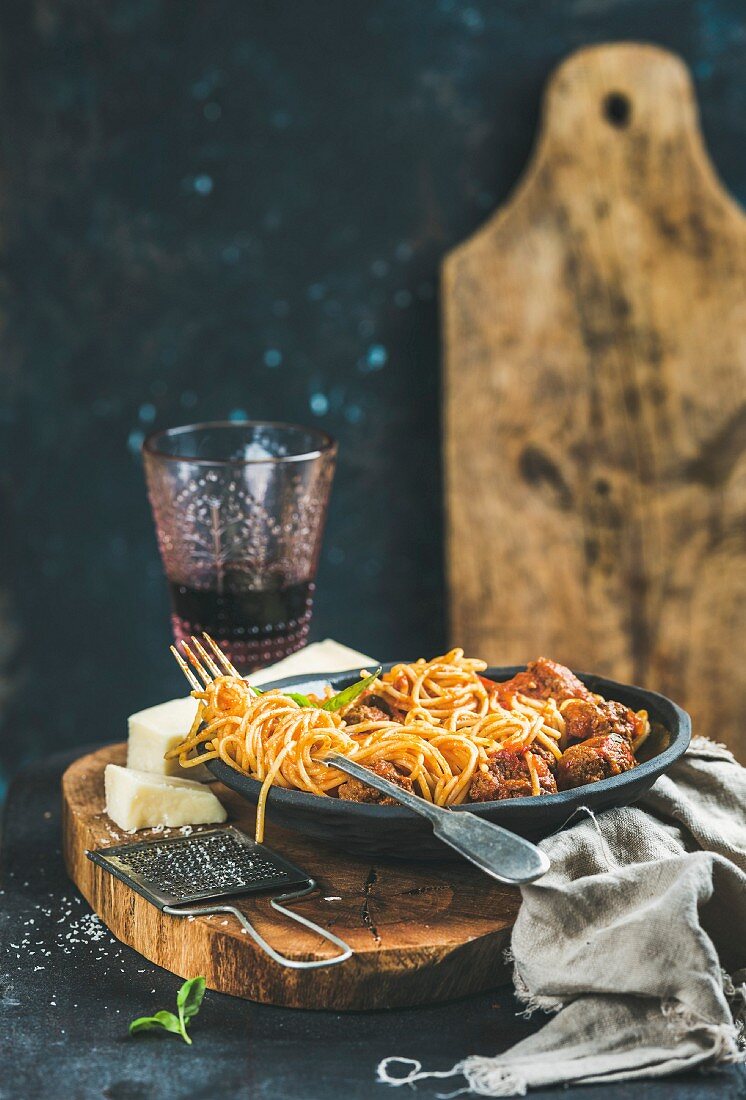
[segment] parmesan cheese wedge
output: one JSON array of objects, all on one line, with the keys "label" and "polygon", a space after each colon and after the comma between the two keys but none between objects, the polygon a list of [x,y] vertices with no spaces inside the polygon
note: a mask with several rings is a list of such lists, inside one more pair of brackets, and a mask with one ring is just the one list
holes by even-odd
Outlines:
[{"label": "parmesan cheese wedge", "polygon": [[140,771],[201,781],[210,781],[213,777],[203,764],[186,769],[181,767],[178,759],[165,760],[164,755],[184,739],[190,728],[197,710],[197,699],[186,697],[165,702],[131,715],[128,720],[128,738],[127,767]]},{"label": "parmesan cheese wedge", "polygon": [[273,665],[258,672],[250,674],[249,679],[252,684],[259,686],[287,676],[307,673],[316,674],[321,672],[329,673],[375,667],[377,663],[374,659],[331,639],[326,639],[320,642],[313,643],[283,659]]},{"label": "parmesan cheese wedge", "polygon": [[172,827],[223,822],[228,817],[224,808],[209,788],[200,783],[185,779],[157,775],[108,763],[105,772],[105,810],[114,823],[127,832],[160,826]]}]

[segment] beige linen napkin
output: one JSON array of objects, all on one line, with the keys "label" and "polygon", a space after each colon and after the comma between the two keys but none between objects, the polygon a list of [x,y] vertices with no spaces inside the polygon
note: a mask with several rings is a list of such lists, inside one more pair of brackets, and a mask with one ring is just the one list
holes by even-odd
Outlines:
[{"label": "beige linen napkin", "polygon": [[[541,1009],[554,1014],[541,1030],[498,1057],[470,1056],[442,1076],[464,1075],[465,1091],[484,1096],[524,1095],[529,1089],[564,1083],[589,1083],[668,1075],[682,1069],[741,1060],[746,1007],[746,772],[725,748],[696,737],[686,755],[634,806],[591,814],[540,843],[551,859],[551,869],[541,880],[522,889],[522,904],[511,941],[516,993],[529,1012]],[[414,1059],[387,1058],[378,1067],[378,1080],[391,1085],[411,1084],[429,1075]]]}]

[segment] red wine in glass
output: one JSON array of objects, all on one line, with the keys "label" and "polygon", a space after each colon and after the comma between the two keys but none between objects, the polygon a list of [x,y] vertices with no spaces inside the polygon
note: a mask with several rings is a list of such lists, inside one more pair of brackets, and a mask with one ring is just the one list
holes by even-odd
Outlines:
[{"label": "red wine in glass", "polygon": [[214,588],[197,588],[169,581],[173,628],[176,641],[206,632],[211,635],[238,668],[245,671],[265,666],[300,648],[305,644],[309,632],[315,584],[310,580],[286,584],[280,579],[269,586],[257,589],[232,587],[229,579],[220,592]]}]

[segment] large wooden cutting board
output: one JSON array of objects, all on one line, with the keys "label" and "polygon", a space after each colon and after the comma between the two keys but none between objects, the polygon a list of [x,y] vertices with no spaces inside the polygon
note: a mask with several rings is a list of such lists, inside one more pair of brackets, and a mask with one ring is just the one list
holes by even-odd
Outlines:
[{"label": "large wooden cutting board", "polygon": [[662,690],[692,712],[695,730],[726,741],[746,758],[746,667],[741,656],[746,623],[746,218],[718,181],[702,143],[691,79],[681,60],[659,48],[628,43],[581,50],[561,65],[550,80],[535,153],[513,195],[476,234],[446,257],[443,274],[448,559],[452,641],[495,664],[517,663],[544,653],[573,666]]},{"label": "large wooden cutting board", "polygon": [[[68,769],[62,781],[64,855],[69,875],[114,935],[150,960],[182,977],[204,975],[210,988],[252,1000],[289,1007],[347,1010],[392,1007],[443,1001],[491,988],[508,979],[502,954],[519,906],[519,891],[497,884],[464,862],[420,865],[390,861],[372,864],[274,826],[268,815],[266,843],[313,876],[321,886],[316,895],[293,908],[340,935],[356,953],[342,965],[303,973],[282,968],[266,956],[240,929],[235,918],[223,915],[189,920],[166,915],[87,858],[84,851],[153,837],[148,829],[134,837],[120,832],[104,812],[103,772],[107,763],[125,763],[126,746],[114,744],[81,758]],[[278,951],[295,958],[329,958],[337,949],[273,912],[264,898],[234,900]],[[229,821],[253,836],[255,811],[239,796],[217,783],[212,787],[229,812]]]}]

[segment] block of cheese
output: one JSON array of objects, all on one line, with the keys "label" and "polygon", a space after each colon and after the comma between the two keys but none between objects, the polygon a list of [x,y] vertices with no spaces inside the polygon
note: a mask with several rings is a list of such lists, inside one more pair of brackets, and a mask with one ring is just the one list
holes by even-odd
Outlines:
[{"label": "block of cheese", "polygon": [[115,824],[127,832],[159,826],[173,827],[224,822],[227,816],[224,808],[209,788],[203,784],[185,779],[158,775],[108,763],[105,770],[105,811]]},{"label": "block of cheese", "polygon": [[249,676],[250,681],[258,686],[287,676],[325,672],[337,672],[360,669],[366,667],[372,670],[376,663],[375,659],[329,639],[312,644],[269,667]]},{"label": "block of cheese", "polygon": [[197,701],[190,696],[165,702],[132,715],[128,718],[128,732],[127,766],[136,770],[191,779],[197,781],[208,781],[213,778],[205,766],[200,765],[187,769],[181,768],[178,759],[164,760],[164,754],[180,742],[189,730],[197,710]]}]

